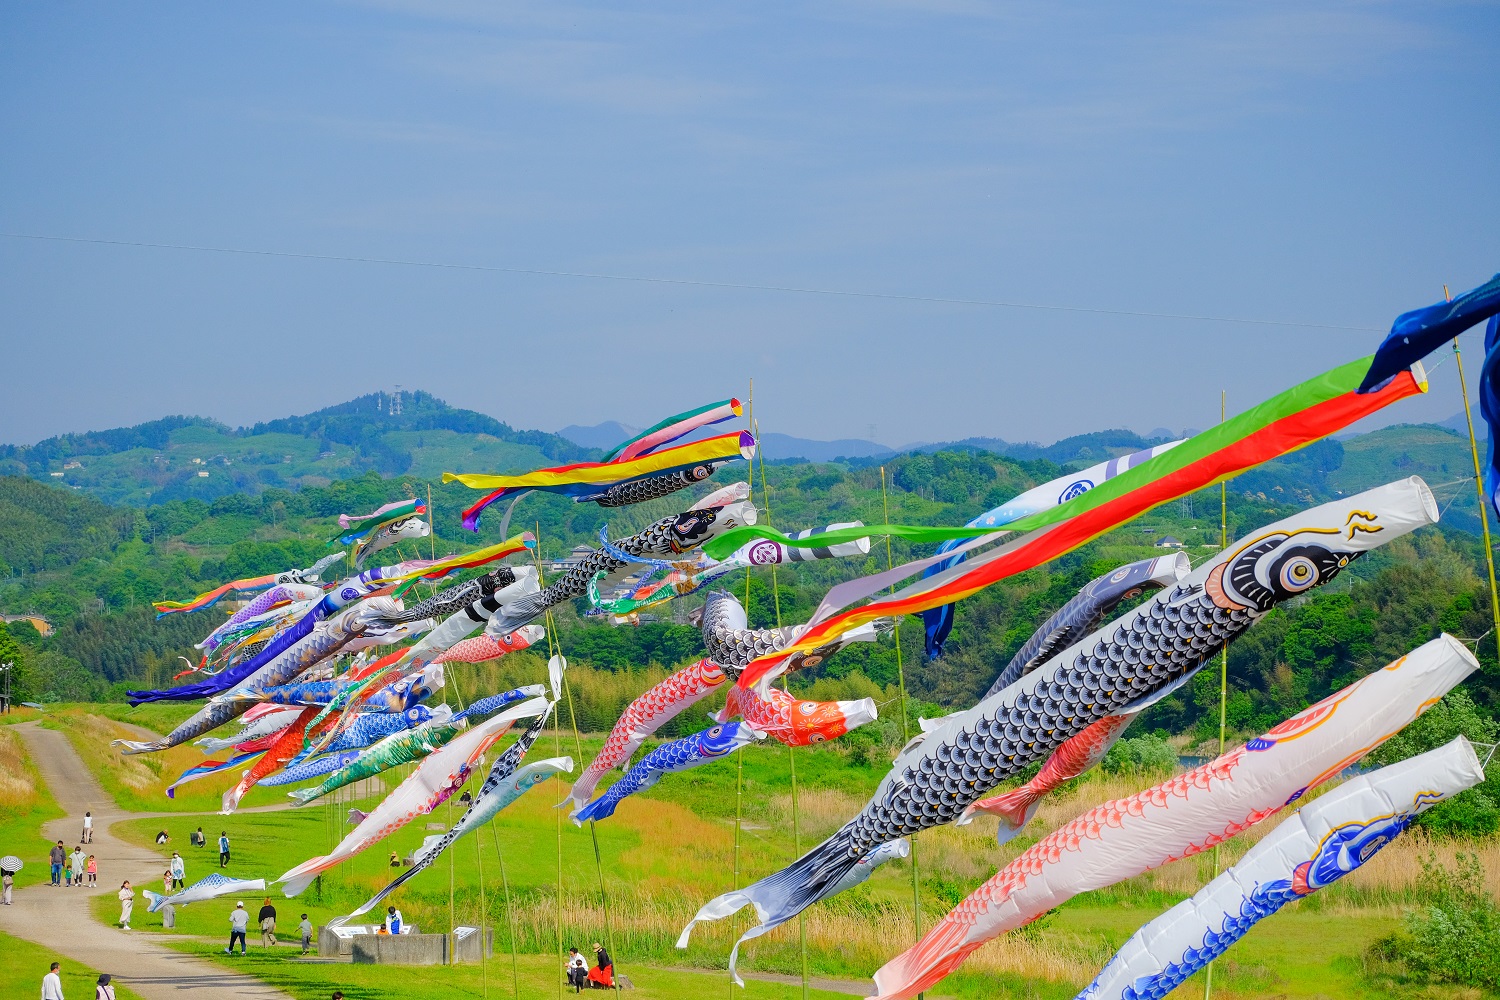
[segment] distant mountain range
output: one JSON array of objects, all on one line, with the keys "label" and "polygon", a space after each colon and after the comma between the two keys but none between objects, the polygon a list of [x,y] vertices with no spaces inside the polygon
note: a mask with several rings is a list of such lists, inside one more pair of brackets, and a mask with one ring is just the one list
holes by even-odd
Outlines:
[{"label": "distant mountain range", "polygon": [[[203,417],[173,416],[127,428],[59,436],[31,445],[0,445],[0,475],[21,475],[78,489],[111,504],[145,505],[190,498],[209,500],[232,493],[255,493],[269,487],[319,486],[368,473],[436,480],[445,471],[515,472],[561,463],[594,460],[641,429],[612,420],[590,426],[569,425],[555,433],[516,429],[488,415],[452,406],[426,392],[374,393],[308,414],[236,428]],[[1462,476],[1469,463],[1462,413],[1438,425],[1400,425],[1321,444],[1242,477],[1244,487],[1310,489],[1314,495],[1330,495],[1384,473],[1435,475],[1434,483]],[[1041,460],[1077,468],[1179,436],[1161,428],[1146,436],[1118,428],[1072,436],[1048,445],[978,436],[950,442],[918,442],[898,448],[864,439],[819,440],[766,432],[762,452],[770,462],[868,464],[902,454],[949,450],[992,453],[1019,460]],[[725,425],[699,431],[702,436],[723,432]]]}]

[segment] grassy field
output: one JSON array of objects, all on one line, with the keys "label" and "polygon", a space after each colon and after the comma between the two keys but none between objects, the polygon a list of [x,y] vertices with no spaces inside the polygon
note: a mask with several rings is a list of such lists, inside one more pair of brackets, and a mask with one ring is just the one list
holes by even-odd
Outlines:
[{"label": "grassy field", "polygon": [[[51,961],[61,961],[62,967],[60,975],[65,996],[86,998],[93,996],[100,971],[86,967],[57,955],[31,942],[0,933],[0,994],[8,998],[32,997],[40,994],[42,977],[48,972]],[[117,982],[115,986],[117,1000],[141,1000],[140,995]]]},{"label": "grassy field", "polygon": [[[795,857],[787,749],[772,745],[671,778],[623,803],[616,815],[593,830],[576,828],[554,807],[567,783],[549,781],[512,806],[489,829],[460,842],[445,860],[390,897],[420,928],[448,928],[451,875],[453,920],[495,925],[497,952],[510,952],[512,926],[522,963],[544,982],[557,948],[559,915],[565,945],[610,938],[621,969],[652,976],[667,968],[721,969],[732,941],[748,924],[745,916],[698,928],[688,951],[676,951],[674,938],[699,904],[726,888],[767,875]],[[1472,991],[1433,987],[1423,991],[1391,979],[1364,958],[1372,942],[1398,929],[1425,852],[1478,848],[1494,883],[1500,876],[1500,845],[1421,841],[1409,834],[1339,884],[1259,925],[1216,966],[1215,995],[1233,1000],[1266,997],[1479,997]],[[1069,902],[1032,930],[993,941],[935,990],[956,997],[1070,998],[1136,928],[1200,887],[1213,874],[1207,857],[1188,859]],[[815,977],[861,981],[911,939],[911,866],[898,861],[879,869],[869,883],[809,911],[806,923],[810,965]],[[115,833],[145,845],[164,827],[177,847],[200,822],[212,838],[223,828],[233,841],[232,876],[271,878],[330,847],[349,829],[343,820],[351,805],[367,809],[379,799],[338,796],[318,806],[265,813],[144,819],[118,824]],[[997,850],[992,821],[981,819],[969,827],[930,831],[918,840],[923,927],[1034,840],[1026,835]],[[391,877],[390,852],[404,856],[460,813],[445,806],[342,865],[294,901],[274,896],[284,931],[306,911],[317,925],[360,904]],[[797,751],[802,844],[815,842],[860,808],[885,768],[831,746]],[[288,967],[274,980],[298,996],[352,984],[376,997],[390,972],[300,963],[280,953],[255,960]],[[1030,832],[1040,836],[1094,803],[1134,791],[1152,778],[1094,774],[1044,805]],[[792,925],[746,946],[742,969],[785,974],[800,971],[797,929]],[[176,931],[205,937],[203,948],[221,949],[232,900],[179,908]],[[603,738],[568,732],[546,734],[532,756],[564,754],[588,760]],[[660,981],[658,996],[700,996],[703,985],[726,982],[721,974]],[[472,971],[456,969],[428,982],[426,996],[464,995]],[[218,868],[214,850],[183,847],[190,882]],[[1228,844],[1222,862],[1233,863],[1272,823]],[[74,736],[98,770],[112,766],[97,740]],[[737,783],[743,803],[737,880],[733,815]],[[111,900],[99,900],[96,917],[109,923],[116,915]],[[136,929],[160,934],[160,918],[141,916]],[[751,983],[755,995],[778,996],[776,984]],[[1201,979],[1194,979],[1174,995],[1201,995]],[[155,889],[160,873],[144,873],[137,885]],[[83,735],[92,724],[80,719],[62,724]],[[123,801],[135,804],[145,792],[131,790]]]}]

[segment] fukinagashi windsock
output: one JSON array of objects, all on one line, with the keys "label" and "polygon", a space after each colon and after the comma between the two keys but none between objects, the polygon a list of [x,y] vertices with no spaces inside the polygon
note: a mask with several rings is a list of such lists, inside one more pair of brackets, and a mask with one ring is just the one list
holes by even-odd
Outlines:
[{"label": "fukinagashi windsock", "polygon": [[478,518],[485,508],[503,496],[519,496],[534,489],[613,507],[653,499],[705,480],[721,465],[754,456],[754,437],[742,430],[667,448],[663,446],[693,430],[738,415],[738,403],[732,406],[701,408],[697,414],[681,414],[664,422],[653,443],[632,450],[628,441],[605,462],[582,462],[513,475],[456,475],[449,471],[443,474],[444,483],[458,482],[473,489],[493,490],[463,512],[463,527],[478,532]]},{"label": "fukinagashi windsock", "polygon": [[1209,658],[1280,603],[1328,582],[1360,554],[1437,520],[1439,511],[1427,485],[1415,477],[1305,511],[1249,534],[1166,590],[1065,650],[1012,685],[965,712],[954,714],[904,750],[863,810],[826,841],[788,867],[742,890],[764,923],[780,923],[796,915],[868,851],[884,842],[957,820],[968,805],[987,796],[1004,779],[1045,758],[1069,737],[1191,676]]},{"label": "fukinagashi windsock", "polygon": [[[1002,528],[1012,522],[1073,499],[1100,484],[1181,444],[1180,440],[1158,445],[1110,460],[1058,478],[1026,491],[968,522],[968,528]],[[953,625],[956,605],[948,604],[921,612],[925,633],[926,654],[930,658],[939,658]],[[928,568],[923,575],[930,577],[963,561],[967,556],[958,552],[950,559]],[[956,540],[939,545],[938,553],[952,552],[959,544]]]},{"label": "fukinagashi windsock", "polygon": [[[1026,533],[888,595],[885,588],[951,555],[932,556],[835,586],[829,591],[794,643],[748,664],[735,682],[745,688],[774,680],[796,654],[812,650],[859,625],[920,611],[961,600],[995,583],[1055,559],[1160,504],[1214,484],[1336,432],[1394,402],[1426,391],[1426,375],[1417,365],[1367,394],[1355,392],[1369,362],[1353,361],[1300,384],[1065,502],[1012,523],[1005,530],[877,524],[850,530],[848,537],[900,537],[916,543],[962,540],[971,548],[997,541],[1006,533]],[[787,538],[765,526],[745,526],[704,544],[707,555],[720,558],[755,537]],[[824,543],[847,540],[830,531]]]},{"label": "fukinagashi windsock", "polygon": [[575,823],[601,820],[613,815],[620,801],[631,794],[652,787],[666,774],[678,772],[701,766],[743,747],[764,739],[765,735],[742,722],[712,726],[698,733],[664,744],[647,754],[601,796],[586,805],[573,816]]},{"label": "fukinagashi windsock", "polygon": [[1496,274],[1482,285],[1436,304],[1409,311],[1398,316],[1371,361],[1359,389],[1360,393],[1371,393],[1379,390],[1392,378],[1436,349],[1447,344],[1466,330],[1500,313],[1500,274]]},{"label": "fukinagashi windsock", "polygon": [[279,584],[313,584],[318,582],[323,571],[344,557],[343,551],[324,557],[307,569],[296,569],[263,576],[232,581],[185,602],[171,601],[153,602],[159,618],[169,614],[198,611],[211,607],[227,594],[235,592],[259,590]]},{"label": "fukinagashi windsock", "polygon": [[467,782],[482,755],[521,718],[531,718],[549,709],[550,703],[544,698],[535,698],[511,708],[470,729],[421,761],[409,777],[369,812],[364,820],[327,855],[310,859],[291,869],[278,879],[288,897],[299,895],[318,875],[378,842],[417,817],[431,812]]},{"label": "fukinagashi windsock", "polygon": [[1421,812],[1483,781],[1484,773],[1473,747],[1461,736],[1442,747],[1356,777],[1311,802],[1271,831],[1238,862],[1193,896],[1140,928],[1076,1000],[1159,1000],[1239,940],[1257,922],[1271,916],[1288,903],[1303,899],[1359,868],[1402,833]]},{"label": "fukinagashi windsock", "polygon": [[889,962],[874,975],[881,998],[910,997],[938,982],[985,942],[1020,927],[1079,893],[1099,889],[1172,861],[1205,851],[1272,815],[1353,764],[1412,721],[1477,668],[1477,661],[1459,641],[1445,634],[1332,695],[1225,755],[1138,793],[1090,809],[1028,848],[947,914],[912,947]]},{"label": "fukinagashi windsock", "polygon": [[584,806],[592,796],[599,780],[612,769],[627,762],[640,746],[663,725],[723,686],[726,679],[724,671],[709,659],[701,659],[672,673],[633,701],[612,728],[601,750],[573,784],[568,801],[574,814]]}]

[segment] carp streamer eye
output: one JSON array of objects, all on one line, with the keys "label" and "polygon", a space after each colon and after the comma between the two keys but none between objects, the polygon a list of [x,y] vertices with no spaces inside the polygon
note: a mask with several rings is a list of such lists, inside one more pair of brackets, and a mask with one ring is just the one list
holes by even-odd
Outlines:
[{"label": "carp streamer eye", "polygon": [[799,708],[804,716],[811,716],[817,709],[819,703],[807,701],[800,703]]},{"label": "carp streamer eye", "polygon": [[1295,593],[1308,589],[1316,583],[1319,574],[1313,561],[1305,556],[1298,556],[1290,559],[1280,567],[1279,582],[1285,590]]}]

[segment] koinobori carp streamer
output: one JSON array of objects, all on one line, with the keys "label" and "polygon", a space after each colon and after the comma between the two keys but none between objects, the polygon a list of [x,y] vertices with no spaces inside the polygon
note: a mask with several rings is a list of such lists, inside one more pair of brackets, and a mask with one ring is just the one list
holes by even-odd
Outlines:
[{"label": "koinobori carp streamer", "polygon": [[1064,651],[1011,686],[966,712],[954,714],[901,754],[865,808],[826,841],[788,867],[730,895],[755,907],[763,923],[780,923],[795,916],[869,850],[885,842],[958,819],[968,805],[984,797],[1006,777],[1047,756],[1065,740],[1097,722],[1188,678],[1211,656],[1279,603],[1329,581],[1360,554],[1437,520],[1438,510],[1427,485],[1415,477],[1297,514],[1244,537],[1167,590]]},{"label": "koinobori carp streamer", "polygon": [[1378,670],[1219,758],[1134,795],[1093,808],[1034,844],[959,904],[912,947],[886,964],[874,977],[883,1000],[915,996],[949,973],[984,942],[1021,926],[1078,893],[1101,888],[1173,860],[1206,850],[1268,817],[1355,762],[1414,719],[1477,668],[1477,661],[1460,642],[1445,635]]}]

